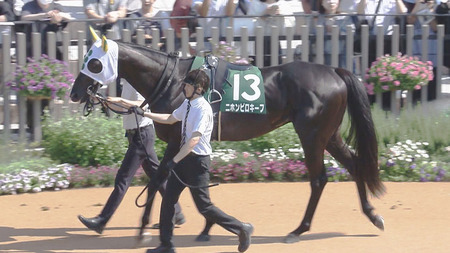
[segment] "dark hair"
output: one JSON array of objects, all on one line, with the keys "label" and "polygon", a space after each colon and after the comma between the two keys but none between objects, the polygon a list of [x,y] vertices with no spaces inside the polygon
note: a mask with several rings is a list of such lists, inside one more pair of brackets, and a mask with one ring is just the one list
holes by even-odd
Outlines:
[{"label": "dark hair", "polygon": [[206,72],[200,69],[196,69],[189,72],[184,79],[183,82],[186,83],[193,85],[196,88],[201,87],[202,89],[202,94],[203,94],[208,90],[210,83],[210,79]]}]

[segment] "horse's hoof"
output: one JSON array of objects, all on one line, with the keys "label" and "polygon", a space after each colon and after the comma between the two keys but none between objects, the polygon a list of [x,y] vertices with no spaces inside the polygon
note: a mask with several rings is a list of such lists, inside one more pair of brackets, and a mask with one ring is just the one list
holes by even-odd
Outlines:
[{"label": "horse's hoof", "polygon": [[300,240],[300,236],[293,233],[288,234],[285,238],[284,241],[284,242],[289,244],[299,242]]},{"label": "horse's hoof", "polygon": [[197,236],[195,240],[195,241],[200,242],[205,242],[210,241],[210,235],[206,234],[201,234]]},{"label": "horse's hoof", "polygon": [[138,236],[136,240],[136,243],[135,248],[147,247],[150,246],[150,241],[151,243],[152,239],[151,233],[147,232],[140,235]]},{"label": "horse's hoof", "polygon": [[381,230],[384,231],[384,220],[382,216],[378,215],[376,215],[375,220],[373,222],[374,225]]}]

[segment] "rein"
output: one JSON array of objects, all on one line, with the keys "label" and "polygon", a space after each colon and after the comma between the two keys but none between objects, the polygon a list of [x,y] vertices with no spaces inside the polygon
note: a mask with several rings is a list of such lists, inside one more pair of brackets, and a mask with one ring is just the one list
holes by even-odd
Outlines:
[{"label": "rein", "polygon": [[[145,98],[144,102],[139,106],[142,108],[147,104],[149,104],[149,108],[150,107],[156,103],[163,95],[167,90],[172,81],[179,61],[179,57],[178,56],[179,52],[177,50],[176,52],[172,52],[170,53],[165,66],[162,74],[156,86],[155,90],[152,95],[149,99]],[[168,70],[169,61],[175,57],[175,61],[171,72],[165,86],[163,86],[163,83],[166,78]]]}]

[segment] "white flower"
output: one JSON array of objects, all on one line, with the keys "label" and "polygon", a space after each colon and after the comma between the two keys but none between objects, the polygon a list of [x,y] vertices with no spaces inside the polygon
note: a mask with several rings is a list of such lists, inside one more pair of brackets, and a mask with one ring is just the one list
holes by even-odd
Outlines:
[{"label": "white flower", "polygon": [[37,192],[41,192],[42,191],[40,187],[34,187],[32,190],[32,192],[37,193]]}]

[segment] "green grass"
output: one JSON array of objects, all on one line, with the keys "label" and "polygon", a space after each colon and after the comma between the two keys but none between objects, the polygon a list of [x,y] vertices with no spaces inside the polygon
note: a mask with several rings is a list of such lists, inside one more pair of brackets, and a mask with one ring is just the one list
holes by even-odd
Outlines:
[{"label": "green grass", "polygon": [[30,170],[39,171],[51,167],[57,163],[44,155],[42,149],[36,149],[32,147],[27,147],[23,145],[17,144],[7,144],[1,143],[0,148],[0,174],[16,172],[22,169],[26,169]]}]

